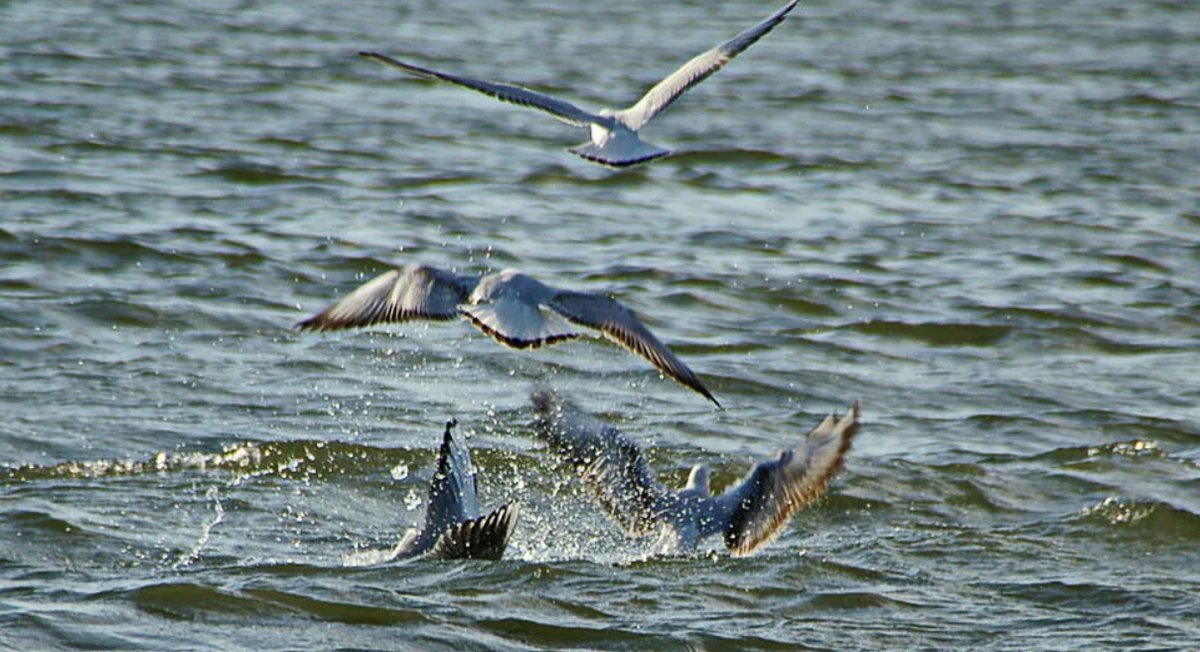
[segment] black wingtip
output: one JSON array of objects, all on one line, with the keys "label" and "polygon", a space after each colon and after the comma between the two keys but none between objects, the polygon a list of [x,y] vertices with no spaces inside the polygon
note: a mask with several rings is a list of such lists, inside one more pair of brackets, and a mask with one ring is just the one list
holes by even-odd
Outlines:
[{"label": "black wingtip", "polygon": [[380,63],[390,65],[397,65],[398,63],[392,58],[377,51],[363,50],[356,53],[361,57]]},{"label": "black wingtip", "polygon": [[458,423],[456,418],[450,417],[445,424],[441,454],[443,456],[448,456],[453,440],[452,430]]},{"label": "black wingtip", "polygon": [[437,470],[440,474],[449,472],[451,462],[452,448],[454,445],[454,439],[452,434],[452,430],[457,424],[457,420],[453,417],[446,421],[442,442],[439,448],[437,464]]}]

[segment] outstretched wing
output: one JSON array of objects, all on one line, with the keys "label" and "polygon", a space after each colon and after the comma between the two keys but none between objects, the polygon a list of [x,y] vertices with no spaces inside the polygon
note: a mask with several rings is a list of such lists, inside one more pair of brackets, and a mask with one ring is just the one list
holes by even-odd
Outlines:
[{"label": "outstretched wing", "polygon": [[430,559],[478,559],[497,560],[501,558],[511,535],[519,513],[519,505],[515,501],[502,506],[485,516],[461,522],[442,533],[432,548],[424,556]]},{"label": "outstretched wing", "polygon": [[557,293],[547,306],[573,323],[600,330],[607,337],[632,352],[644,358],[660,371],[702,395],[718,407],[721,406],[695,374],[630,311],[616,300],[597,294],[562,291]]},{"label": "outstretched wing", "polygon": [[439,533],[452,526],[469,519],[477,518],[479,514],[476,486],[469,450],[454,439],[451,429],[458,423],[452,419],[446,425],[434,475],[430,486],[424,530]]},{"label": "outstretched wing", "polygon": [[460,317],[459,305],[466,301],[479,278],[462,276],[424,265],[410,265],[405,268],[389,271],[364,284],[342,299],[329,306],[317,314],[296,324],[297,329],[325,331],[423,319],[448,320]]},{"label": "outstretched wing", "polygon": [[734,556],[749,555],[775,538],[795,512],[807,506],[823,494],[833,476],[842,468],[844,456],[850,447],[852,439],[859,429],[861,410],[860,404],[856,402],[839,420],[829,415],[806,438],[797,448],[781,452],[776,459],[758,464],[742,483],[714,499],[720,507],[718,511],[728,515],[729,520],[724,533],[725,543]]},{"label": "outstretched wing", "polygon": [[580,475],[584,484],[610,516],[630,535],[641,536],[652,533],[659,522],[659,517],[675,497],[673,493],[653,477],[639,446],[614,428],[588,417],[549,390],[538,390],[532,397],[538,418],[535,424],[535,433],[548,442],[559,458],[573,466]]},{"label": "outstretched wing", "polygon": [[606,122],[603,118],[579,108],[568,102],[528,89],[508,84],[479,80],[436,71],[400,61],[377,52],[363,51],[360,55],[380,63],[398,68],[422,78],[439,80],[472,89],[502,101],[543,111],[568,124],[583,127],[595,122]]},{"label": "outstretched wing", "polygon": [[637,131],[691,88],[719,70],[740,53],[749,47],[783,21],[799,1],[792,0],[764,21],[692,59],[651,88],[637,103],[625,110],[615,113],[614,117],[633,131]]}]

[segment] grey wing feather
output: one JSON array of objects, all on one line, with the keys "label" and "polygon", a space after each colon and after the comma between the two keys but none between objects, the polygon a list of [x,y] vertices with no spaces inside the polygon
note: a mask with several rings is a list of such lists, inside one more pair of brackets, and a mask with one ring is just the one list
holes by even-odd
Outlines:
[{"label": "grey wing feather", "polygon": [[440,532],[453,525],[479,516],[475,478],[468,449],[455,441],[451,431],[456,422],[452,419],[446,426],[434,475],[430,486],[424,530]]},{"label": "grey wing feather", "polygon": [[764,21],[692,59],[651,88],[637,103],[625,110],[615,113],[614,117],[633,131],[637,131],[657,115],[663,111],[688,90],[722,68],[731,60],[781,23],[796,5],[799,0],[793,0]]},{"label": "grey wing feather", "polygon": [[525,88],[508,84],[481,80],[445,73],[403,62],[377,52],[359,52],[361,56],[389,66],[396,67],[423,78],[439,80],[468,88],[502,101],[543,111],[566,123],[576,126],[585,126],[597,122],[603,123],[604,119],[563,100]]},{"label": "grey wing feather", "polygon": [[405,268],[389,271],[364,284],[345,297],[313,316],[298,323],[295,327],[301,330],[334,330],[423,319],[448,320],[460,317],[459,305],[466,301],[479,278],[462,276],[424,265],[411,265]]},{"label": "grey wing feather", "polygon": [[699,393],[719,407],[719,403],[694,373],[627,308],[615,300],[596,294],[563,291],[556,294],[547,306],[568,320],[576,324],[600,330],[605,336],[648,361],[661,372]]},{"label": "grey wing feather", "polygon": [[729,519],[724,535],[725,543],[734,556],[748,555],[774,539],[782,530],[794,513],[810,504],[823,494],[834,475],[842,468],[843,460],[860,425],[861,405],[857,402],[839,419],[829,416],[795,449],[781,452],[776,459],[759,464],[742,483],[714,499]]},{"label": "grey wing feather", "polygon": [[538,418],[534,428],[538,436],[548,442],[558,457],[575,468],[587,488],[610,516],[630,535],[641,536],[653,532],[659,523],[659,517],[672,501],[674,494],[653,476],[638,445],[611,426],[598,422],[565,403],[554,393],[543,390],[535,393],[533,399]]}]

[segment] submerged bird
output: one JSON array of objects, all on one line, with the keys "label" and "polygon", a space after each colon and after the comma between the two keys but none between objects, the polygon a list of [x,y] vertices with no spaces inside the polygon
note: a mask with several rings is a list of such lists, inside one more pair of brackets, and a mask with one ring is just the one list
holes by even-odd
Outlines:
[{"label": "submerged bird", "polygon": [[577,469],[585,486],[610,516],[631,536],[660,535],[652,550],[658,554],[693,552],[702,538],[720,533],[733,556],[748,556],[774,539],[795,513],[820,497],[843,464],[843,460],[860,425],[861,409],[857,401],[842,417],[828,416],[794,448],[779,452],[777,456],[756,465],[742,482],[713,497],[709,490],[709,470],[700,464],[692,468],[685,488],[672,491],[654,477],[639,446],[614,428],[584,414],[551,391],[539,390],[532,396],[536,412],[535,431],[561,459]]},{"label": "submerged bird", "polygon": [[668,155],[670,151],[642,141],[638,135],[639,130],[692,87],[717,71],[783,21],[799,1],[792,0],[767,19],[692,59],[655,85],[634,105],[622,110],[603,109],[596,112],[587,111],[565,101],[525,88],[508,84],[474,79],[436,71],[400,61],[377,52],[363,51],[360,55],[378,62],[399,68],[415,76],[447,82],[475,90],[503,101],[543,111],[572,126],[590,128],[590,141],[568,150],[584,158],[607,166],[622,167],[644,162]]},{"label": "submerged bird", "polygon": [[501,559],[518,516],[518,503],[514,501],[505,504],[484,516],[480,515],[474,471],[468,449],[454,440],[451,431],[456,424],[456,420],[449,420],[446,425],[434,475],[429,489],[425,519],[421,529],[410,529],[398,544],[384,560],[419,557],[430,559]]},{"label": "submerged bird", "polygon": [[410,265],[402,269],[389,271],[368,282],[314,316],[296,324],[297,329],[322,331],[417,320],[451,320],[463,317],[502,344],[519,349],[539,347],[583,336],[573,325],[599,330],[604,336],[646,359],[661,372],[699,393],[719,407],[718,402],[694,373],[629,310],[615,300],[598,294],[560,290],[546,285],[519,271],[510,269],[480,277],[459,275],[424,265]]}]

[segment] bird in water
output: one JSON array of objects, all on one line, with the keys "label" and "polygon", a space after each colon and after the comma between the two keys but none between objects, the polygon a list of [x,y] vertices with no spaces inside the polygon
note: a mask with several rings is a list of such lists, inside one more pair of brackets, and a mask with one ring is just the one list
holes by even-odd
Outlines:
[{"label": "bird in water", "polygon": [[453,419],[447,422],[435,470],[428,493],[427,509],[422,527],[408,531],[397,546],[382,558],[373,561],[386,561],[419,557],[429,559],[479,559],[496,560],[502,557],[518,516],[519,506],[516,500],[503,505],[484,516],[480,516],[475,477],[469,450],[454,439],[451,430],[458,423]]},{"label": "bird in water", "polygon": [[315,315],[296,324],[297,329],[323,331],[420,320],[450,320],[464,318],[503,345],[519,349],[533,348],[582,337],[579,327],[595,329],[605,337],[647,360],[661,372],[700,394],[720,408],[719,403],[695,374],[628,309],[614,299],[599,294],[562,290],[548,286],[519,271],[510,269],[480,277],[461,275],[424,265],[410,265],[381,274]]},{"label": "bird in water", "polygon": [[377,52],[365,51],[359,54],[374,61],[398,68],[418,77],[446,82],[472,89],[502,101],[543,111],[565,123],[590,130],[590,140],[568,151],[594,162],[611,167],[623,167],[645,162],[668,155],[671,151],[641,140],[638,133],[646,124],[666,109],[688,90],[720,69],[786,19],[799,0],[792,0],[765,20],[690,60],[651,88],[641,99],[628,108],[619,110],[605,109],[594,112],[582,109],[566,101],[532,90],[510,84],[480,80],[437,71],[401,61]]},{"label": "bird in water", "polygon": [[659,482],[649,468],[641,447],[616,429],[585,414],[550,390],[537,390],[532,397],[537,416],[534,431],[561,460],[575,468],[587,488],[613,520],[630,536],[659,535],[651,551],[656,554],[676,554],[693,552],[704,537],[720,534],[733,556],[748,556],[772,541],[788,523],[792,515],[823,495],[831,479],[843,467],[843,460],[860,425],[861,409],[857,401],[841,416],[829,415],[796,446],[756,465],[742,482],[717,495],[710,494],[708,469],[700,464],[692,468],[686,486],[674,491]]}]

